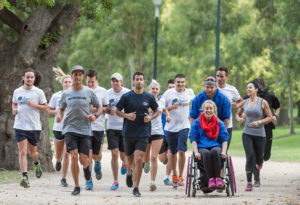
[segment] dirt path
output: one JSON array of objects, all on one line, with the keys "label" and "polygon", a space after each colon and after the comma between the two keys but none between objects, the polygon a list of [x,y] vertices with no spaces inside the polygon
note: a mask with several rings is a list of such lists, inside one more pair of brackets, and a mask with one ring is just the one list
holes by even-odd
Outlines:
[{"label": "dirt path", "polygon": [[[163,179],[165,172],[165,166],[159,163],[157,180],[158,190],[154,192],[149,191],[150,174],[143,174],[140,187],[140,191],[143,197],[138,198],[132,197],[132,189],[127,187],[125,183],[125,176],[120,176],[119,181],[120,185],[118,191],[113,191],[109,190],[113,180],[110,165],[110,152],[104,150],[102,163],[103,171],[103,180],[96,181],[93,173],[94,183],[94,191],[88,191],[84,190],[84,179],[82,169],[80,169],[80,181],[82,188],[80,196],[70,196],[73,189],[73,184],[70,171],[68,174],[67,179],[69,187],[65,188],[59,187],[60,179],[60,173],[44,173],[41,179],[36,180],[30,179],[31,188],[27,189],[21,188],[18,183],[0,185],[0,204],[28,204],[32,205],[37,204],[133,204],[194,204],[266,204],[300,204],[300,163],[290,163],[274,162],[270,161],[264,164],[261,174],[261,181],[262,185],[260,188],[256,188],[251,192],[245,192],[244,189],[246,184],[244,171],[245,163],[244,158],[233,157],[233,161],[236,175],[237,185],[237,194],[233,197],[226,197],[226,193],[219,193],[215,192],[205,195],[199,190],[195,198],[189,198],[185,196],[185,192],[183,187],[178,188],[178,190],[174,190],[170,187],[163,184]],[[191,154],[187,152],[187,157]]]}]

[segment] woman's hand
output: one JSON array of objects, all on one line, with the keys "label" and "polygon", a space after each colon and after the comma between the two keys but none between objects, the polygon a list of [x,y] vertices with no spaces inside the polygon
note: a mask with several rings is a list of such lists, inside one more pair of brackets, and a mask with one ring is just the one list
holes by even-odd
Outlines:
[{"label": "woman's hand", "polygon": [[222,151],[221,154],[221,156],[224,160],[227,156],[226,152]]},{"label": "woman's hand", "polygon": [[199,152],[195,152],[195,157],[199,160],[201,160],[201,154]]},{"label": "woman's hand", "polygon": [[252,121],[254,122],[250,123],[250,126],[253,127],[257,127],[262,124],[261,123],[260,121]]}]

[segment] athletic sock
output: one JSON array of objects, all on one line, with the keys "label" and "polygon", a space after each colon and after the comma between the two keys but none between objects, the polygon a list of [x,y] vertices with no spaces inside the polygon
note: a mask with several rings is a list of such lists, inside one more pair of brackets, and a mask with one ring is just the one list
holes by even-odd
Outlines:
[{"label": "athletic sock", "polygon": [[91,171],[89,170],[89,166],[85,167],[87,168],[83,168],[84,174],[86,180],[90,180],[91,178]]},{"label": "athletic sock", "polygon": [[25,176],[28,180],[28,173],[26,172],[23,172],[22,174],[24,178]]},{"label": "athletic sock", "polygon": [[39,163],[39,161],[35,162],[34,161],[34,165],[38,165]]},{"label": "athletic sock", "polygon": [[169,179],[170,177],[170,175],[165,175],[164,179]]}]

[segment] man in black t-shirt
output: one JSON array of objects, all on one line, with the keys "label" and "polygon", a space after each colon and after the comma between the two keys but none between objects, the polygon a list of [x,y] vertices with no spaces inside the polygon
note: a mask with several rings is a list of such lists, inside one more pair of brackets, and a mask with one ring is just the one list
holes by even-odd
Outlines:
[{"label": "man in black t-shirt", "polygon": [[[142,165],[145,153],[148,143],[148,138],[151,134],[151,120],[158,116],[158,105],[155,100],[154,96],[144,91],[144,74],[140,72],[136,72],[133,76],[134,89],[124,94],[120,99],[116,107],[117,107],[116,114],[119,116],[124,118],[122,134],[123,135],[124,149],[126,156],[127,166],[127,175],[126,182],[128,187],[133,187],[132,173],[134,177],[134,184],[133,195],[138,197],[141,196],[138,188],[142,172]],[[154,111],[153,115],[149,116],[149,108]],[[133,162],[135,164],[133,174],[131,168],[133,166]],[[124,108],[124,112],[120,112],[123,110]]]}]

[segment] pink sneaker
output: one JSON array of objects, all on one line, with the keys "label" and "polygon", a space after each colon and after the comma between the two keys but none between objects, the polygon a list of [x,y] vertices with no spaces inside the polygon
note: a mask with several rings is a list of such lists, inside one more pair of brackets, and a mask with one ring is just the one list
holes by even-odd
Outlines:
[{"label": "pink sneaker", "polygon": [[256,164],[256,168],[259,170],[261,170],[263,166],[263,164],[260,165]]},{"label": "pink sneaker", "polygon": [[215,183],[217,188],[222,189],[224,188],[224,186],[223,182],[221,178],[216,178],[215,182],[217,183]]},{"label": "pink sneaker", "polygon": [[216,187],[215,180],[214,178],[210,178],[208,184],[208,188],[215,188]]},{"label": "pink sneaker", "polygon": [[245,191],[252,191],[252,183],[248,183],[245,189]]}]

